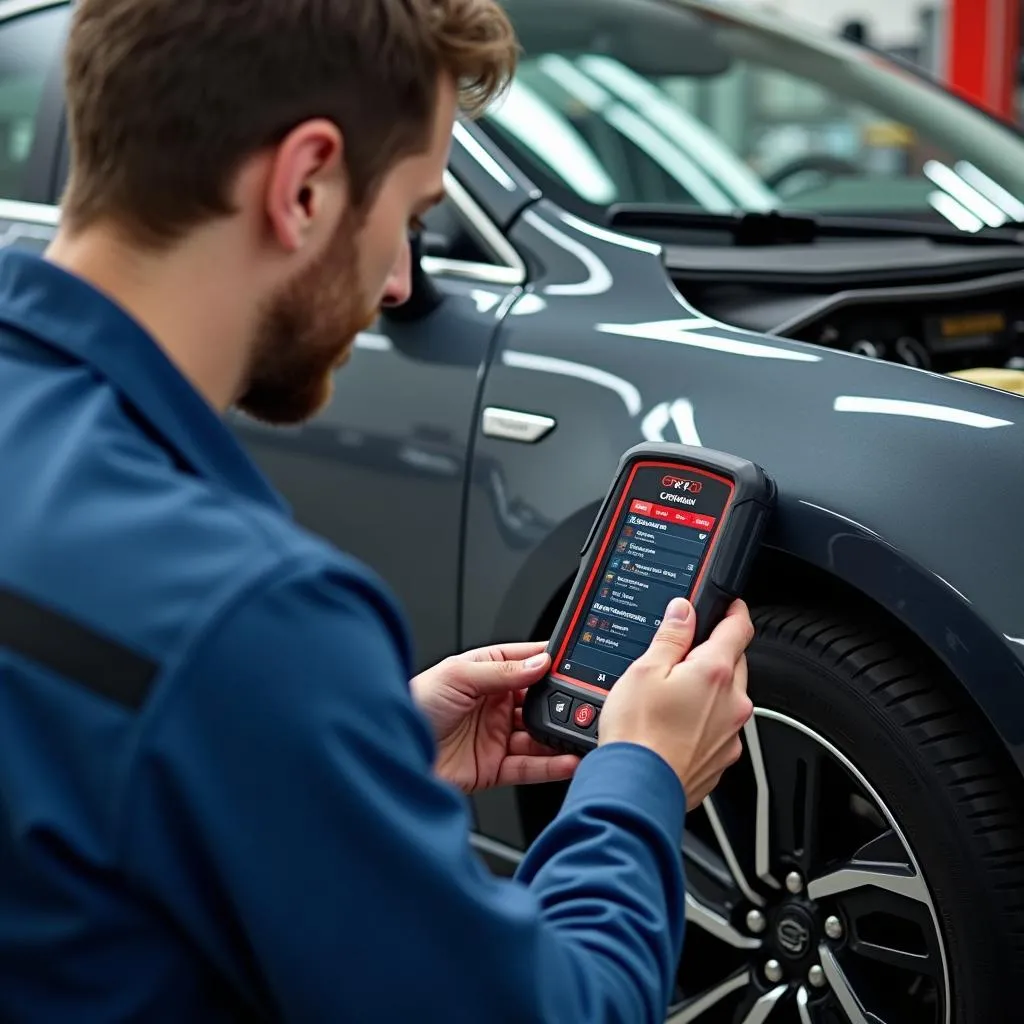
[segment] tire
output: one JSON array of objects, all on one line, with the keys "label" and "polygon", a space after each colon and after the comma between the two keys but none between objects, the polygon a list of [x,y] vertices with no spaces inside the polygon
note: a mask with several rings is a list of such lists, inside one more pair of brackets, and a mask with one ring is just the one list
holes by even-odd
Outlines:
[{"label": "tire", "polygon": [[[757,634],[748,652],[749,690],[757,711],[747,731],[744,757],[687,827],[687,870],[697,904],[691,908],[677,1004],[669,1020],[713,1024],[754,1020],[855,1024],[876,1018],[888,1024],[1007,1024],[1021,1020],[1024,1006],[1013,983],[1024,977],[1024,835],[1019,778],[993,755],[997,742],[977,711],[945,676],[919,656],[896,628],[855,613],[810,611],[799,607],[760,607],[753,611]],[[847,872],[851,859],[899,864],[872,876],[872,885]],[[722,894],[721,869],[741,879],[748,893]],[[725,978],[714,991],[733,990],[708,1005],[709,979]],[[749,985],[736,985],[742,970],[749,970]],[[799,954],[805,931],[811,933],[805,953]],[[865,1015],[858,1018],[851,993]]]}]

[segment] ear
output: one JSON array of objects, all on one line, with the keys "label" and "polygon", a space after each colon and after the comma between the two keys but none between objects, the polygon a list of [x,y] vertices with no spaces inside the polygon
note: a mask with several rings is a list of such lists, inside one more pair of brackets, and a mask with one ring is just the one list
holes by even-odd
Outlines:
[{"label": "ear", "polygon": [[343,159],[344,149],[341,133],[333,123],[324,119],[314,119],[302,123],[290,132],[274,150],[266,182],[266,213],[274,239],[286,252],[293,253],[311,245],[316,247],[331,236],[344,211],[347,200]]}]

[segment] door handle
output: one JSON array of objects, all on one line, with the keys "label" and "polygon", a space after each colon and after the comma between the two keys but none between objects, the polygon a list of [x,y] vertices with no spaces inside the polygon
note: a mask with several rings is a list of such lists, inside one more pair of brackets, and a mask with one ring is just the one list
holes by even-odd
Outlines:
[{"label": "door handle", "polygon": [[556,420],[549,416],[492,406],[485,409],[483,413],[483,432],[485,436],[530,444],[538,442],[555,428]]}]

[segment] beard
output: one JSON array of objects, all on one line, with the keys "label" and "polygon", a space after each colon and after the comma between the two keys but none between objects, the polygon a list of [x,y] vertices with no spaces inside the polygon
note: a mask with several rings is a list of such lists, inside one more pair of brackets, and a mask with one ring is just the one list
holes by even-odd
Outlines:
[{"label": "beard", "polygon": [[368,302],[360,280],[357,247],[358,230],[354,217],[345,216],[329,246],[311,267],[286,285],[270,300],[261,318],[246,387],[236,405],[251,417],[273,425],[292,425],[311,419],[328,403],[333,393],[333,372],[348,360],[357,335],[375,322],[378,311]]}]

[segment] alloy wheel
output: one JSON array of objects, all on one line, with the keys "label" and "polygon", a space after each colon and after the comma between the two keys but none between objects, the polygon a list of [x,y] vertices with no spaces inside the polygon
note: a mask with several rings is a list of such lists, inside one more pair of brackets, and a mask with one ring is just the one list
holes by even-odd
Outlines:
[{"label": "alloy wheel", "polygon": [[687,876],[687,935],[668,1024],[949,1024],[951,1003],[948,965],[932,896],[913,852],[897,821],[862,772],[828,740],[789,716],[759,707],[745,729],[745,753],[702,808],[689,816],[683,851]]}]

